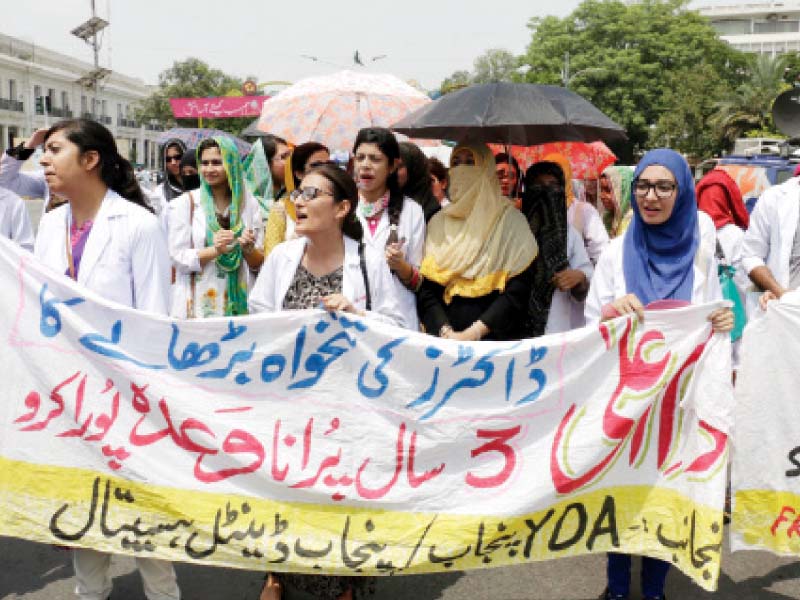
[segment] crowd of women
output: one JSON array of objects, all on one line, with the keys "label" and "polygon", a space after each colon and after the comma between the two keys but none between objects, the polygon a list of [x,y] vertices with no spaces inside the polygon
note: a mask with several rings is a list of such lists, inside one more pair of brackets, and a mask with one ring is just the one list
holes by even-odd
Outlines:
[{"label": "crowd of women", "polygon": [[[644,307],[654,302],[701,303],[723,298],[715,260],[719,253],[715,228],[733,221],[731,203],[719,201],[699,212],[692,174],[684,158],[669,149],[648,151],[634,170],[612,166],[597,180],[598,207],[587,201],[586,189],[575,191],[567,159],[553,154],[523,171],[511,155],[494,156],[486,146],[470,144],[455,147],[448,166],[427,158],[415,144],[399,142],[388,129],[367,128],[358,132],[346,170],[331,161],[328,147],[312,141],[293,147],[278,137],[264,137],[244,161],[228,137],[208,138],[191,150],[176,140],[164,146],[166,178],[154,194],[142,192],[130,164],[120,156],[110,131],[94,121],[79,119],[60,122],[4,155],[0,165],[0,185],[24,194],[68,200],[43,216],[33,249],[37,258],[106,298],[134,308],[184,319],[313,308],[354,313],[427,334],[462,341],[522,339],[570,330],[632,312],[643,318]],[[345,599],[367,596],[375,583],[371,578],[271,574],[266,577],[261,599],[278,600],[286,587],[304,590],[320,598]],[[90,550],[73,550],[78,598],[105,600],[111,592],[108,555]],[[171,564],[151,559],[137,559],[149,600],[177,599],[181,595]],[[629,596],[630,556],[609,555],[607,599],[623,599]],[[648,558],[643,562],[642,591],[647,600],[662,599],[669,564]],[[20,172],[20,165],[38,145],[43,145],[41,178]],[[715,332],[731,331],[735,317],[730,309],[716,309],[708,317]],[[16,231],[17,209],[0,212],[0,228]],[[720,236],[725,255],[732,251]]]}]

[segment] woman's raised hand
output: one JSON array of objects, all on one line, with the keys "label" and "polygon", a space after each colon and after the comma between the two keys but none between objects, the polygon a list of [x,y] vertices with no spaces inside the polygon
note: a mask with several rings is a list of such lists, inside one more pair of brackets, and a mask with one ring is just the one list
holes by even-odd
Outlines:
[{"label": "woman's raised hand", "polygon": [[234,240],[234,235],[232,231],[223,229],[221,229],[213,233],[213,245],[218,254],[224,254],[230,251]]}]

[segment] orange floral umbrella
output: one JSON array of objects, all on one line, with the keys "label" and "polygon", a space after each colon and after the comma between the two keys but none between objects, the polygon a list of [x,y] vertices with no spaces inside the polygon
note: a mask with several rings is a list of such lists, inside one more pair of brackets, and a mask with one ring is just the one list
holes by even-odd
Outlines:
[{"label": "orange floral umbrella", "polygon": [[[552,142],[528,147],[516,146],[511,146],[511,154],[519,162],[523,172],[533,163],[543,160],[548,155],[557,153],[566,157],[572,169],[572,175],[574,179],[596,179],[608,167],[614,164],[617,160],[616,156],[601,140],[589,143],[581,142]],[[505,146],[498,144],[492,144],[491,148],[494,153],[505,152]]]}]

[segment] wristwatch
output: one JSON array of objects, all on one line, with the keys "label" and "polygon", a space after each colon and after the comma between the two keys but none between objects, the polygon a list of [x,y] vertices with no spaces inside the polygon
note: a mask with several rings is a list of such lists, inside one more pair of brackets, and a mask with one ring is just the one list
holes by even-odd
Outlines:
[{"label": "wristwatch", "polygon": [[30,158],[34,154],[35,149],[27,148],[25,146],[24,142],[12,148],[7,149],[6,153],[14,159],[24,161]]}]

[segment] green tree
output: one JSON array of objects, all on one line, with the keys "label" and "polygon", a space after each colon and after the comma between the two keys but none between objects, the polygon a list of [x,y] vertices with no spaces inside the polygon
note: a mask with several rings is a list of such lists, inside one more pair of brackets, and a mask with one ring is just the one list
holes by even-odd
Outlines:
[{"label": "green tree", "polygon": [[474,64],[474,71],[470,81],[473,83],[480,84],[513,80],[518,66],[518,58],[508,51],[504,49],[493,48],[488,50],[482,55],[475,59]]},{"label": "green tree", "polygon": [[766,55],[756,55],[751,60],[747,72],[747,79],[726,97],[716,104],[716,111],[709,123],[717,129],[720,136],[728,146],[732,145],[736,138],[744,136],[753,130],[765,135],[779,135],[773,124],[771,112],[774,101],[781,92],[790,87],[785,81],[786,69],[785,58]]},{"label": "green tree", "polygon": [[717,109],[717,105],[729,92],[729,87],[719,74],[707,64],[701,64],[697,68],[679,70],[671,74],[663,98],[663,110],[650,137],[650,141],[655,145],[673,148],[692,157],[701,159],[719,153],[723,146],[723,141],[716,131],[708,125],[709,120],[713,117]]},{"label": "green tree", "polygon": [[[211,67],[200,59],[192,58],[182,61],[176,61],[171,67],[160,74],[158,89],[142,103],[137,113],[137,118],[141,120],[156,120],[166,126],[197,127],[197,119],[174,119],[168,99],[179,97],[212,97],[223,96],[241,89],[243,81]],[[248,124],[246,119],[203,119],[203,127],[216,128],[237,134]]]},{"label": "green tree", "polygon": [[448,77],[444,79],[440,87],[442,93],[445,94],[467,86],[471,83],[471,77],[469,72],[465,70],[458,70]]},{"label": "green tree", "polygon": [[[623,160],[631,160],[633,152],[654,145],[651,137],[663,113],[675,106],[673,86],[682,85],[676,74],[699,70],[717,73],[724,84],[730,87],[738,84],[746,58],[721,40],[705,18],[687,8],[687,0],[642,0],[633,4],[615,0],[586,0],[567,18],[550,17],[531,19],[532,39],[521,62],[529,66],[525,79],[530,82],[559,85],[563,83],[590,101],[626,129],[629,139],[627,147],[620,149]],[[565,72],[565,62],[569,62],[569,73]],[[693,101],[702,102],[702,93]]]}]

